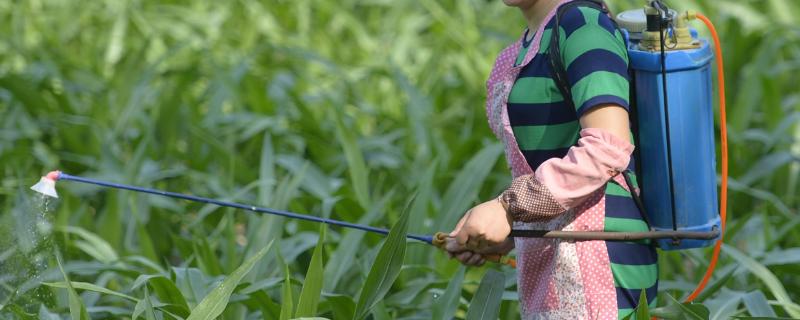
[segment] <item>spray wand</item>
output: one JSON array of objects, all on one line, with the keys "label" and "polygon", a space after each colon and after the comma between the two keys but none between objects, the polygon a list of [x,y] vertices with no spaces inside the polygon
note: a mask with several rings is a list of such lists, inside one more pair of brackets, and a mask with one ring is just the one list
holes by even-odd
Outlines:
[{"label": "spray wand", "polygon": [[[388,236],[389,230],[384,228],[380,228],[337,220],[296,213],[287,211],[242,204],[191,195],[110,182],[94,179],[71,175],[58,171],[53,171],[39,179],[41,180],[30,189],[50,197],[58,198],[55,186],[56,181],[64,180],[138,192],[145,193],[203,203],[213,204],[218,206],[235,208],[257,213],[268,214],[309,221],[365,231]],[[406,234],[406,238],[420,241],[444,250],[448,237],[446,233],[438,232],[433,235]],[[496,255],[482,255],[486,260],[515,267],[517,261],[506,256]]]}]

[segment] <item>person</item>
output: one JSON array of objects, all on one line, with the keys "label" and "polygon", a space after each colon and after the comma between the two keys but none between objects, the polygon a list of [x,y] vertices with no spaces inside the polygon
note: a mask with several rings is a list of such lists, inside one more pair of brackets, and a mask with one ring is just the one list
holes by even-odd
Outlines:
[{"label": "person", "polygon": [[654,306],[658,283],[657,254],[651,242],[574,241],[537,238],[508,238],[511,229],[563,230],[568,231],[648,231],[647,225],[642,219],[621,173],[634,168],[632,157],[633,146],[628,114],[629,94],[628,58],[624,40],[609,16],[596,8],[577,6],[567,9],[559,20],[559,47],[571,95],[564,98],[554,80],[548,53],[557,8],[571,0],[504,0],[504,4],[519,8],[527,21],[527,27],[520,38],[501,52],[487,82],[487,116],[493,132],[506,144],[506,155],[513,177],[510,187],[497,198],[475,206],[464,215],[450,234],[447,249],[450,255],[467,265],[482,265],[486,254],[506,254],[513,249],[517,249],[517,279],[521,313],[524,319],[620,319],[633,313],[644,290],[649,305]]}]

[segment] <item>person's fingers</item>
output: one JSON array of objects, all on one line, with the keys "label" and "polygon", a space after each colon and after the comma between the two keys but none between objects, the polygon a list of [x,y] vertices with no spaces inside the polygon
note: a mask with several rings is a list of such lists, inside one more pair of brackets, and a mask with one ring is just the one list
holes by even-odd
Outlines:
[{"label": "person's fingers", "polygon": [[465,251],[458,254],[456,254],[456,259],[460,261],[461,263],[466,264],[466,263],[473,255],[473,253],[469,251]]},{"label": "person's fingers", "polygon": [[457,243],[457,241],[453,238],[446,238],[445,241],[445,249],[449,252],[460,252],[465,250],[467,249],[463,246]]},{"label": "person's fingers", "polygon": [[467,261],[465,264],[476,266],[477,266],[480,261],[483,260],[482,256],[479,254],[473,254]]}]

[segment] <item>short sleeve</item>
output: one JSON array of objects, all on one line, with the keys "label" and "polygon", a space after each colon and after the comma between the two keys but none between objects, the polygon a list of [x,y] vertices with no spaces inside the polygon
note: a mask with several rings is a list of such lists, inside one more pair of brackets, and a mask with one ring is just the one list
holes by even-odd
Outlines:
[{"label": "short sleeve", "polygon": [[596,9],[585,7],[577,7],[565,13],[560,25],[560,48],[567,74],[568,83],[571,89],[572,98],[579,118],[591,108],[604,104],[616,104],[628,110],[629,106],[629,83],[627,51],[621,33],[617,30],[609,17]]}]

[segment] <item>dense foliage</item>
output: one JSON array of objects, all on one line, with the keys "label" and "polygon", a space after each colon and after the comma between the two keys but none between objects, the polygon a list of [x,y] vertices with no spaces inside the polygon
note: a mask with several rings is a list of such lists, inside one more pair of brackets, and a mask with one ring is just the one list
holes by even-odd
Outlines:
[{"label": "dense foliage", "polygon": [[[392,319],[471,318],[496,313],[503,319],[518,318],[514,271],[497,265],[465,269],[433,247],[399,238],[403,231],[424,234],[449,230],[463,212],[478,201],[496,195],[510,180],[500,145],[488,130],[483,109],[484,83],[496,53],[521,32],[524,23],[519,13],[497,1],[283,0],[193,1],[150,1],[13,0],[0,2],[0,270],[0,318],[24,319],[145,318],[285,319],[303,317]],[[800,317],[800,196],[800,30],[795,23],[800,4],[792,0],[746,1],[669,1],[674,8],[697,9],[714,19],[723,39],[728,86],[731,163],[730,221],[720,267],[701,301],[714,319],[742,316]],[[75,174],[394,228],[388,240],[376,235],[187,202],[60,181],[60,201],[46,205],[28,189],[43,173],[56,168]],[[708,263],[710,248],[661,254],[659,308],[651,313],[684,318],[689,311],[703,317],[704,307],[673,305],[695,287]],[[641,7],[641,0],[609,1],[615,10]]]}]

